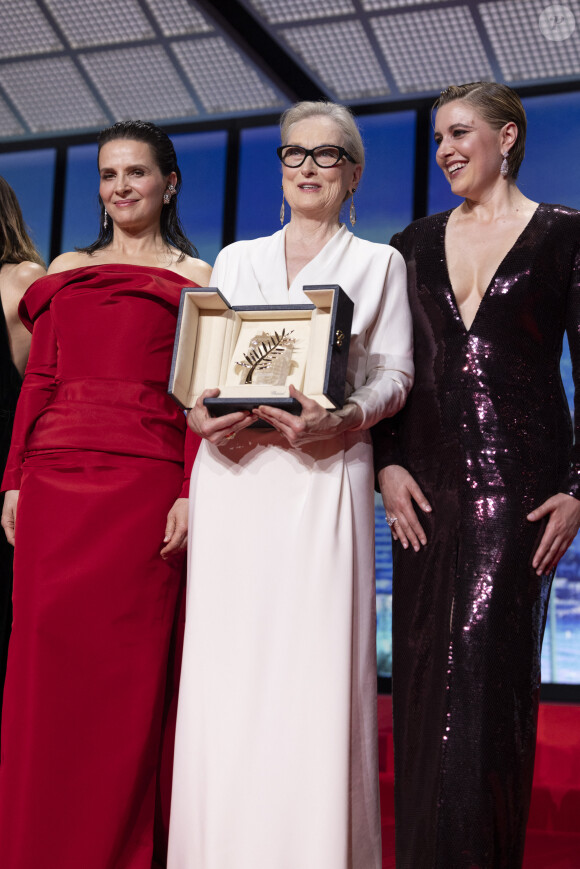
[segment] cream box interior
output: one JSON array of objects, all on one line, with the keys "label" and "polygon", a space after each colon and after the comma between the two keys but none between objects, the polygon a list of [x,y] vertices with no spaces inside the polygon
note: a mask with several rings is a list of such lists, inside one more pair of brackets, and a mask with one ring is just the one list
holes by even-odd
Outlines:
[{"label": "cream box interior", "polygon": [[[327,394],[333,347],[344,356],[344,372],[351,330],[335,329],[338,292],[352,306],[350,300],[337,285],[303,289],[312,305],[287,306],[231,307],[217,288],[183,289],[168,392],[184,408],[191,408],[204,389],[220,388],[220,398],[206,401],[212,413],[224,413],[237,408],[267,403],[282,406],[294,401],[289,396],[290,383],[329,410],[343,404]],[[291,338],[292,348],[289,370],[283,384],[246,383],[248,350],[257,336],[281,336],[283,332]]]}]

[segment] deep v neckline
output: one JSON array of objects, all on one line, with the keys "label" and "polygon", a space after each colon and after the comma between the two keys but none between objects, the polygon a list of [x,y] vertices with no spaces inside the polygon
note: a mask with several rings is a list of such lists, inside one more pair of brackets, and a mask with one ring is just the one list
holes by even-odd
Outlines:
[{"label": "deep v neckline", "polygon": [[446,279],[446,284],[454,312],[466,334],[470,334],[480,314],[481,308],[494,285],[500,271],[521,241],[525,237],[544,203],[540,202],[537,206],[513,244],[506,253],[495,270],[482,296],[470,326],[467,326],[461,315],[456,295],[451,282],[446,251],[446,231],[450,217],[454,209],[451,209],[444,214],[441,236],[442,252],[443,250],[442,261]]}]

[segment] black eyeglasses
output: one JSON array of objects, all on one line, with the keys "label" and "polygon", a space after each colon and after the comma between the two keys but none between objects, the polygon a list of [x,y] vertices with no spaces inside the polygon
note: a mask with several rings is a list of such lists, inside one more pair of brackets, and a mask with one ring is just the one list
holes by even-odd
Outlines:
[{"label": "black eyeglasses", "polygon": [[330,168],[336,166],[344,157],[353,164],[357,162],[345,149],[339,146],[329,145],[322,145],[312,149],[307,149],[300,146],[289,145],[278,147],[277,153],[282,163],[289,168],[298,168],[303,164],[308,156],[312,157],[315,164],[321,168]]}]

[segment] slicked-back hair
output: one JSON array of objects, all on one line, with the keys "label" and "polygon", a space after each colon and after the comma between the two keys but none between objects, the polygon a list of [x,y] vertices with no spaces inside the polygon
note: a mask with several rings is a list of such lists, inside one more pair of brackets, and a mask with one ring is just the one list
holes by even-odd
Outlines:
[{"label": "slicked-back hair", "polygon": [[[149,147],[162,176],[166,177],[174,171],[176,178],[176,192],[172,195],[169,203],[163,205],[160,221],[160,232],[165,243],[181,252],[180,260],[186,255],[198,258],[198,252],[186,235],[179,217],[177,200],[182,183],[182,178],[172,141],[161,128],[150,122],[138,120],[119,121],[98,134],[98,159],[103,145],[115,140],[132,140],[146,143]],[[112,219],[108,221],[108,226],[104,227],[104,205],[99,195],[100,211],[100,228],[98,237],[90,246],[76,249],[82,252],[92,254],[110,244],[113,238],[113,230]]]},{"label": "slicked-back hair", "polygon": [[459,85],[452,85],[445,89],[433,105],[432,113],[450,102],[460,100],[473,106],[484,121],[497,131],[512,121],[517,127],[518,135],[508,154],[508,177],[516,179],[524,156],[527,125],[526,115],[520,97],[513,89],[504,84],[486,81],[480,81]]}]

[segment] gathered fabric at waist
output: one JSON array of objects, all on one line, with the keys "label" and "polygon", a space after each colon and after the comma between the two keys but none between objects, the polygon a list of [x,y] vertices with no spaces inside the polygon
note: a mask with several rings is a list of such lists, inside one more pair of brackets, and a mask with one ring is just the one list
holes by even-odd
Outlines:
[{"label": "gathered fabric at waist", "polygon": [[155,458],[183,462],[184,440],[186,424],[184,415],[167,394],[165,384],[159,384],[96,378],[92,379],[73,379],[58,381],[49,402],[40,414],[27,441],[27,453],[41,450],[84,449]]}]

